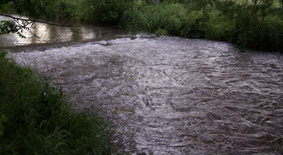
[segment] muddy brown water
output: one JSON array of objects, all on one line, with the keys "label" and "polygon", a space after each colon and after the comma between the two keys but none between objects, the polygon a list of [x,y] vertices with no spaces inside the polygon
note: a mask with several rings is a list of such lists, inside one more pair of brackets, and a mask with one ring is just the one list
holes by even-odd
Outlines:
[{"label": "muddy brown water", "polygon": [[[143,153],[148,154],[178,154],[182,155],[191,154],[251,154],[255,153],[274,154],[283,154],[283,105],[282,101],[283,87],[283,55],[278,53],[268,53],[256,51],[241,52],[238,48],[228,43],[175,37],[158,37],[146,34],[131,34],[110,28],[92,27],[93,32],[107,33],[108,37],[89,37],[87,43],[80,43],[52,47],[52,42],[42,50],[43,45],[32,42],[20,46],[18,40],[14,38],[13,45],[6,45],[10,51],[10,56],[19,63],[30,66],[57,85],[61,86],[76,110],[91,109],[100,116],[111,119],[116,125],[117,132],[113,135],[113,154],[127,152],[131,154]],[[60,35],[68,38],[74,32],[66,32]],[[59,40],[55,42],[69,42],[73,40]],[[79,42],[75,38],[73,42]],[[26,50],[19,52],[21,48]]]}]

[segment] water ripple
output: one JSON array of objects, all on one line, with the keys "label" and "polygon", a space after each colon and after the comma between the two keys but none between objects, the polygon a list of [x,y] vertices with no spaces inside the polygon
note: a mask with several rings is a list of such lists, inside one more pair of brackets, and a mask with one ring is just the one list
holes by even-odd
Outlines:
[{"label": "water ripple", "polygon": [[[278,154],[283,153],[282,143],[283,139],[283,106],[281,102],[283,83],[283,56],[275,53],[263,53],[251,51],[246,53],[241,52],[230,44],[210,41],[185,39],[174,37],[167,37],[149,38],[137,37],[136,39],[124,38],[102,42],[98,42],[47,50],[43,52],[37,51],[23,53],[11,54],[16,61],[28,64],[62,87],[69,96],[75,110],[91,109],[103,117],[111,118],[117,126],[118,132],[113,135],[113,153],[120,152],[155,154],[249,154],[255,153]],[[118,114],[113,113],[113,109],[117,109]]]}]

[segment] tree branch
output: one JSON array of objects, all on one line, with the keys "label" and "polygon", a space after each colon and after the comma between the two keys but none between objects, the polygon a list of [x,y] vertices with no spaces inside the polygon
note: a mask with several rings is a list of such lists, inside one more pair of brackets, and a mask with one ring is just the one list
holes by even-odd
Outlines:
[{"label": "tree branch", "polygon": [[15,20],[19,20],[23,21],[34,22],[42,23],[56,26],[71,27],[71,25],[59,24],[45,21],[41,20],[39,20],[33,19],[35,20],[30,19],[26,19],[15,17],[11,15],[2,13],[0,13],[0,16],[3,16],[11,18]]}]

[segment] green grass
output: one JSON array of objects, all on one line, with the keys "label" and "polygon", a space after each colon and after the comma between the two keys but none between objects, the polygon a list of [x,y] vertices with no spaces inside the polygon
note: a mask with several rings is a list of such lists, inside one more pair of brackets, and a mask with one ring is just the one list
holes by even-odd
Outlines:
[{"label": "green grass", "polygon": [[40,154],[50,154],[54,155],[59,154],[111,154],[111,125],[109,121],[102,120],[90,112],[73,112],[69,104],[65,102],[65,98],[61,90],[51,86],[38,75],[29,68],[20,66],[13,62],[11,59],[5,58],[6,52],[0,52],[0,154],[19,154],[23,155]]}]

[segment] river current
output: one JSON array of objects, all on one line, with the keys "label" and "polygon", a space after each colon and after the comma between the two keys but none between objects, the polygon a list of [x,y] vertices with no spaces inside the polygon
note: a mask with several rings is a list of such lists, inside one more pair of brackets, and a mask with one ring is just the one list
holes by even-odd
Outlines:
[{"label": "river current", "polygon": [[269,53],[254,51],[243,51],[228,43],[194,39],[188,39],[176,37],[159,37],[152,35],[142,34],[132,35],[128,34],[124,35],[119,34],[107,39],[97,39],[89,42],[57,47],[35,48],[19,52],[21,48],[12,49],[9,55],[17,62],[31,67],[54,84],[60,86],[67,95],[75,110],[90,109],[102,117],[110,119],[115,123],[117,131],[113,137],[113,154],[128,152],[134,154],[144,153],[157,155],[162,154],[247,154],[259,153],[268,154],[283,154],[283,55],[278,53]]}]

